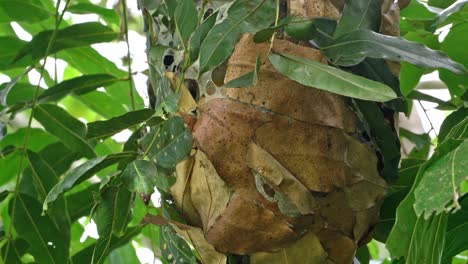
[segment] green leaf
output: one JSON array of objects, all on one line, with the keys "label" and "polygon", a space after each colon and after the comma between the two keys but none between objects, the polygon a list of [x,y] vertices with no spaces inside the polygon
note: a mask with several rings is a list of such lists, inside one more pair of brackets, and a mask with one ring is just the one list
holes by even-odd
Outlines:
[{"label": "green leaf", "polygon": [[380,0],[365,0],[361,1],[350,1],[346,2],[340,19],[337,27],[334,33],[334,37],[336,38],[354,31],[362,29],[368,29],[376,32],[380,29],[378,27],[380,24],[380,17],[382,1]]},{"label": "green leaf", "polygon": [[221,64],[230,56],[238,40],[243,33],[252,33],[262,29],[270,25],[274,20],[274,0],[236,0],[231,6],[228,11],[227,17],[221,23],[217,24],[211,29],[200,47],[200,75]]},{"label": "green leaf", "polygon": [[400,159],[400,142],[398,137],[391,124],[389,124],[384,115],[381,108],[379,106],[372,102],[360,100],[354,100],[357,109],[359,114],[365,122],[365,129],[368,134],[369,135],[383,157],[383,177],[389,182],[395,181],[398,177],[398,170]]},{"label": "green leaf", "polygon": [[36,23],[41,21],[54,15],[54,10],[49,8],[45,3],[48,1],[36,0],[17,0],[13,1],[9,0],[0,0],[0,23],[10,22],[15,21],[17,22],[22,21],[29,23]]},{"label": "green leaf", "polygon": [[183,119],[179,117],[173,117],[160,125],[151,128],[150,132],[141,140],[141,145],[147,154],[155,163],[159,167],[169,171],[173,171],[177,163],[186,157],[189,153],[192,147],[192,136],[185,126]]},{"label": "green leaf", "polygon": [[189,48],[188,47],[189,53],[190,64],[196,61],[198,58],[200,50],[200,47],[203,41],[206,37],[214,25],[216,21],[218,14],[218,12],[216,12],[212,14],[200,24],[190,39]]},{"label": "green leaf", "polygon": [[96,157],[93,148],[86,142],[84,138],[86,135],[86,126],[80,121],[69,114],[63,109],[55,105],[47,104],[43,104],[41,105],[37,105],[34,114],[34,118],[41,123],[42,126],[50,133],[60,138],[63,143],[72,150],[81,153],[86,157]]},{"label": "green leaf", "polygon": [[175,232],[173,228],[169,225],[165,226],[160,226],[160,247],[162,256],[166,262],[170,263],[176,260],[181,263],[189,263],[193,264],[197,263],[197,259],[191,250],[187,242]]},{"label": "green leaf", "polygon": [[414,90],[408,94],[406,98],[412,99],[425,101],[434,103],[438,104],[437,109],[449,110],[453,110],[457,107],[450,102],[444,101],[440,99],[416,90]]},{"label": "green leaf", "polygon": [[391,88],[381,83],[364,78],[318,62],[286,54],[271,54],[269,57],[271,63],[278,71],[289,78],[307,86],[329,91],[338,94],[355,98],[382,102],[396,98],[396,95]]},{"label": "green leaf", "polygon": [[[21,104],[32,100],[36,92],[36,86],[32,85],[29,83],[16,83],[8,93],[6,99],[6,106],[13,106],[13,109],[15,104]],[[6,89],[7,83],[3,83],[5,84],[0,85],[0,90],[5,89]],[[38,93],[40,94],[45,90],[39,87],[38,89],[39,89]]]},{"label": "green leaf", "polygon": [[[118,37],[119,33],[97,22],[86,22],[88,23],[77,24],[61,29],[57,33],[55,40],[49,51],[52,54],[61,50],[85,46],[93,44],[112,41]],[[14,62],[26,56],[31,56],[33,60],[38,60],[46,55],[47,47],[53,31],[49,30],[40,33],[33,37],[33,39],[24,46],[15,57]]]},{"label": "green leaf", "polygon": [[101,198],[94,217],[98,228],[99,238],[95,246],[91,263],[95,263],[99,264],[104,262],[111,249],[111,242],[114,235],[120,237],[124,235],[126,230],[127,224],[131,217],[131,209],[133,205],[134,198],[134,194],[123,188],[115,187],[111,187],[105,189],[101,195]]},{"label": "green leaf", "polygon": [[257,84],[258,78],[258,73],[260,69],[261,65],[261,54],[259,54],[256,60],[256,64],[254,70],[243,75],[237,78],[232,80],[225,84],[226,89],[227,88],[240,88],[245,87],[254,86]]},{"label": "green leaf", "polygon": [[466,221],[468,218],[468,196],[465,195],[461,200],[460,198],[461,209],[454,214],[449,216],[449,221],[447,227],[446,239],[446,243],[442,259],[442,263],[449,263],[451,258],[465,250],[468,250],[468,236],[460,234],[467,234],[468,230],[468,222]]},{"label": "green leaf", "polygon": [[321,48],[333,64],[344,66],[349,66],[357,64],[367,57],[376,58],[382,58],[395,61],[405,61],[415,65],[427,68],[444,68],[459,74],[466,74],[464,66],[451,60],[448,56],[441,52],[430,49],[423,45],[418,43],[408,41],[402,38],[383,35],[367,30],[358,30],[344,35],[335,40],[328,46]]},{"label": "green leaf", "polygon": [[452,129],[455,126],[463,121],[468,115],[468,108],[463,108],[463,107],[453,112],[450,115],[445,118],[441,126],[439,131],[438,140],[439,142],[443,142],[446,138],[446,137]]},{"label": "green leaf", "polygon": [[75,222],[77,220],[81,217],[90,214],[91,210],[95,204],[95,199],[94,201],[93,193],[99,191],[99,184],[93,184],[82,190],[66,195],[65,195],[68,205],[68,211],[70,216],[71,222]]},{"label": "green leaf", "polygon": [[[444,212],[438,215],[427,212],[426,216],[431,215],[427,220],[421,215],[418,217],[414,208],[415,203],[420,203],[415,197],[415,190],[417,190],[424,180],[423,174],[438,161],[445,157],[463,143],[463,137],[467,138],[466,121],[464,126],[460,124],[452,129],[445,141],[440,144],[429,161],[426,162],[419,170],[414,184],[409,194],[398,207],[396,216],[397,216],[395,224],[387,241],[387,247],[394,258],[406,257],[408,263],[437,263],[441,256],[444,244],[444,232],[448,214]],[[435,195],[440,198],[440,193],[435,194],[439,189],[448,187],[440,185],[428,195]],[[440,176],[451,177],[448,175],[438,175]],[[451,189],[449,195],[453,194]]]},{"label": "green leaf", "polygon": [[57,101],[69,94],[81,95],[92,91],[100,87],[107,86],[121,80],[121,79],[115,77],[107,74],[96,74],[94,75],[85,75],[68,80],[62,82],[45,90],[38,98],[39,102]]},{"label": "green leaf", "polygon": [[[140,233],[142,228],[141,226],[138,227],[128,228],[126,232],[123,236],[119,237],[113,236],[109,243],[109,248],[110,250],[115,249],[124,245],[129,242],[132,238]],[[73,263],[92,263],[93,252],[96,245],[96,243],[92,244],[94,245],[89,246],[75,254],[72,258]]]},{"label": "green leaf", "polygon": [[[466,52],[466,48],[462,45],[460,43],[468,42],[468,34],[465,33],[468,32],[468,23],[461,23],[452,27],[444,40],[441,44],[442,50],[452,58],[458,62],[461,63],[467,67],[468,65],[468,52]],[[454,74],[442,68],[439,72],[439,76],[442,81],[446,84],[449,89],[450,93],[453,98],[460,98],[463,94],[468,88],[468,76],[462,76]]]},{"label": "green leaf", "polygon": [[298,19],[296,17],[292,16],[288,16],[288,17],[281,19],[276,26],[272,26],[261,30],[256,32],[253,39],[255,43],[262,43],[267,41],[270,40],[274,33],[296,19]]},{"label": "green leaf", "polygon": [[154,114],[154,110],[150,109],[143,109],[141,110],[133,111],[120,116],[109,119],[110,120],[91,122],[93,123],[88,123],[88,130],[87,139],[101,139],[106,138],[115,134],[125,129],[129,129],[139,124],[148,120]]},{"label": "green leaf", "polygon": [[77,14],[88,14],[92,13],[96,14],[105,21],[109,24],[115,25],[116,26],[120,26],[120,18],[116,11],[117,10],[103,8],[101,6],[89,3],[79,3],[68,7],[66,11]]},{"label": "green leaf", "polygon": [[414,143],[417,149],[421,149],[425,147],[426,146],[431,144],[431,139],[427,133],[420,134],[414,133],[413,132],[406,129],[400,127],[399,132],[400,136],[405,138]]},{"label": "green leaf", "polygon": [[178,34],[180,35],[182,41],[186,45],[188,41],[190,36],[198,25],[198,13],[195,4],[194,0],[183,0],[178,2],[177,6],[174,13],[174,20]]},{"label": "green leaf", "polygon": [[[29,244],[34,246],[29,247],[29,251],[34,257],[36,262],[41,263],[54,263],[59,264],[68,262],[69,243],[69,231],[58,229],[48,215],[41,216],[41,204],[27,195],[17,194],[16,199],[16,206],[14,207],[10,205],[10,210],[16,209],[14,213],[15,216],[13,224],[19,237],[27,241]],[[13,198],[10,202],[14,202]],[[11,210],[10,215],[13,213]]]},{"label": "green leaf", "polygon": [[467,2],[468,4],[468,0],[458,0],[452,4],[440,13],[438,15],[437,19],[432,26],[434,29],[436,28],[451,15],[460,11],[464,7]]},{"label": "green leaf", "polygon": [[126,168],[122,173],[121,178],[124,183],[130,191],[148,195],[154,192],[155,181],[157,174],[157,169],[153,162],[145,160],[136,160],[133,162],[128,164]]},{"label": "green leaf", "polygon": [[325,18],[321,18],[309,19],[301,17],[295,17],[292,22],[285,26],[285,31],[288,35],[297,40],[308,41],[312,41],[319,47],[326,45],[333,40],[333,34],[336,28],[337,24],[335,20]]},{"label": "green leaf", "polygon": [[[441,151],[438,149],[440,157],[433,157],[422,172],[422,177],[421,181],[415,190],[415,195],[416,201],[414,205],[415,210],[418,215],[424,214],[426,219],[435,211],[436,214],[454,209],[459,208],[458,199],[459,198],[458,189],[462,182],[468,179],[468,146],[468,142],[466,133],[462,138],[449,138],[445,140],[463,140],[459,145],[448,153],[444,153],[443,146]],[[466,130],[468,126],[468,118],[464,118],[466,119],[452,129],[462,129]]]},{"label": "green leaf", "polygon": [[135,248],[132,245],[132,243],[127,243],[127,244],[123,246],[113,250],[111,252],[109,255],[108,260],[109,264],[121,264],[138,263],[140,262],[137,256]]},{"label": "green leaf", "polygon": [[[56,137],[51,135],[43,130],[38,128],[31,128],[29,131],[29,139],[27,147],[28,149],[36,152],[42,149],[48,145],[57,141]],[[11,132],[3,138],[0,142],[0,150],[10,145],[17,147],[22,147],[24,143],[25,137],[27,130],[26,128],[20,128],[14,132]]]},{"label": "green leaf", "polygon": [[[77,97],[80,101],[92,110],[101,116],[105,118],[114,118],[112,117],[123,115],[128,112],[126,106],[123,102],[113,98],[108,93],[99,91],[93,91],[91,92]],[[101,102],[107,102],[104,104]]]},{"label": "green leaf", "polygon": [[400,75],[400,83],[401,91],[404,96],[406,96],[412,91],[415,89],[420,80],[420,79],[424,73],[424,69],[405,62],[404,62],[400,64],[402,65],[402,67]]},{"label": "green leaf", "polygon": [[72,188],[85,180],[91,177],[96,173],[109,166],[125,160],[132,160],[136,157],[136,153],[132,152],[120,152],[122,153],[113,154],[106,156],[100,157],[87,161],[79,166],[70,171],[61,181],[56,184],[48,194],[43,205],[43,209],[45,212],[48,208],[48,204],[55,201],[59,195],[68,190]]},{"label": "green leaf", "polygon": [[10,64],[22,46],[24,46],[26,42],[21,40],[16,37],[8,36],[0,36],[0,43],[3,43],[0,46],[0,70],[5,70],[10,67],[23,67],[30,65],[33,62],[30,60],[21,60],[16,63],[12,66]]}]

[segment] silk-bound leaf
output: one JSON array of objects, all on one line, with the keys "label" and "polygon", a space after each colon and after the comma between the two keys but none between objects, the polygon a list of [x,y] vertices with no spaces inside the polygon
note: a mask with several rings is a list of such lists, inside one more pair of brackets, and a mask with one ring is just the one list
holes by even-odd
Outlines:
[{"label": "silk-bound leaf", "polygon": [[182,1],[178,1],[178,3],[174,13],[174,20],[176,27],[176,29],[182,40],[185,45],[188,41],[190,36],[193,32],[197,26],[198,22],[198,16],[197,11],[194,0],[184,0]]},{"label": "silk-bound leaf", "polygon": [[129,129],[146,121],[154,114],[154,110],[150,109],[143,109],[141,110],[133,111],[120,116],[109,119],[110,120],[91,122],[93,123],[88,123],[88,130],[87,139],[101,139],[106,138],[115,134],[125,129]]},{"label": "silk-bound leaf", "polygon": [[132,160],[136,157],[136,153],[132,152],[120,152],[122,153],[113,154],[106,156],[96,158],[88,161],[84,163],[70,171],[67,175],[56,184],[48,194],[43,205],[43,209],[45,212],[48,208],[48,204],[55,201],[59,195],[68,190],[72,188],[85,180],[91,177],[96,173],[109,166],[115,164],[124,160]]},{"label": "silk-bound leaf", "polygon": [[[460,207],[458,203],[459,195],[459,188],[462,182],[468,180],[468,133],[464,133],[456,138],[451,138],[452,130],[467,130],[468,126],[468,116],[463,121],[453,128],[447,139],[440,146],[436,151],[438,151],[438,157],[431,158],[430,163],[422,172],[422,177],[421,181],[415,190],[415,195],[416,201],[414,205],[415,210],[418,215],[424,214],[427,219],[434,211],[437,215],[445,211],[449,211]],[[456,147],[447,153],[444,149],[444,144],[447,141],[463,141]]]},{"label": "silk-bound leaf", "polygon": [[374,31],[378,31],[380,23],[380,16],[381,10],[382,0],[366,0],[362,1],[347,1],[344,6],[344,9],[335,32],[334,33],[335,38],[348,33],[352,32],[356,30],[364,29],[368,29]]},{"label": "silk-bound leaf", "polygon": [[270,25],[274,20],[275,1],[271,0],[236,0],[229,8],[226,19],[216,25],[211,29],[200,47],[200,75],[223,63],[231,54],[237,41],[243,33],[252,33],[262,29]]},{"label": "silk-bound leaf", "polygon": [[37,0],[17,0],[13,1],[9,0],[0,0],[0,23],[19,22],[36,23],[48,18],[54,15],[55,13],[52,5],[47,3],[49,1]]},{"label": "silk-bound leaf", "polygon": [[122,264],[135,263],[139,263],[140,261],[137,256],[136,251],[131,242],[130,242],[125,245],[121,247],[115,249],[111,251],[108,257],[108,260],[109,264]]},{"label": "silk-bound leaf", "polygon": [[330,66],[324,64],[319,62],[285,54],[271,54],[269,57],[271,63],[278,71],[287,77],[304,85],[342,95],[360,99],[382,102],[396,98],[396,95],[392,89],[384,84],[361,77]]},{"label": "silk-bound leaf", "polygon": [[[137,227],[128,228],[126,232],[123,236],[119,237],[113,236],[109,243],[109,248],[110,250],[118,248],[124,245],[141,232],[142,228],[141,226]],[[72,256],[72,259],[73,263],[92,263],[93,252],[95,247],[97,243],[94,243]]]},{"label": "silk-bound leaf", "polygon": [[[89,22],[85,23],[77,24],[58,30],[55,40],[48,53],[54,53],[66,49],[85,46],[93,44],[112,41],[118,37],[119,33],[100,23],[96,22]],[[38,60],[46,55],[47,47],[53,31],[47,30],[38,34],[19,51],[14,60],[16,61],[26,56],[31,56],[34,60]]]},{"label": "silk-bound leaf", "polygon": [[351,66],[359,63],[367,57],[388,59],[394,61],[405,61],[415,65],[427,68],[444,68],[449,70],[458,74],[465,74],[466,70],[464,66],[452,60],[445,54],[439,51],[433,50],[421,44],[405,40],[402,38],[383,35],[369,30],[359,30],[342,35],[327,46],[321,48],[322,50],[332,63],[342,66]]},{"label": "silk-bound leaf", "polygon": [[254,86],[257,84],[258,78],[258,72],[260,71],[261,63],[261,54],[259,54],[256,60],[256,64],[254,70],[243,75],[237,78],[232,80],[225,84],[226,89],[227,88],[240,88],[245,87]]},{"label": "silk-bound leaf", "polygon": [[110,245],[114,235],[120,237],[124,235],[126,230],[127,225],[131,217],[131,208],[133,207],[134,193],[129,192],[126,188],[120,187],[111,187],[104,190],[101,195],[100,200],[93,218],[96,222],[99,235],[99,238],[95,246],[91,263],[95,263],[99,264],[104,262],[111,249]]},{"label": "silk-bound leaf", "polygon": [[186,127],[182,118],[178,117],[173,117],[160,125],[152,127],[150,131],[141,141],[141,145],[147,154],[155,163],[159,167],[170,172],[174,170],[177,163],[186,157],[189,153],[192,147],[192,136]]},{"label": "silk-bound leaf", "polygon": [[154,192],[155,180],[157,176],[157,169],[152,161],[144,160],[136,160],[133,162],[128,164],[121,176],[122,180],[127,187],[131,191],[149,195]]},{"label": "silk-bound leaf", "polygon": [[207,35],[214,25],[216,21],[218,14],[218,12],[216,12],[212,14],[200,24],[190,39],[189,46],[188,48],[189,52],[190,63],[191,63],[195,62],[198,58],[200,50],[200,47],[204,39],[205,39]]},{"label": "silk-bound leaf", "polygon": [[[41,263],[49,263],[56,264],[68,262],[69,248],[70,239],[69,234],[66,230],[60,230],[54,223],[48,215],[41,216],[41,204],[29,196],[17,193],[16,200],[16,206],[10,205],[10,216],[13,212],[11,211],[15,208],[15,217],[13,223],[15,229],[19,237],[27,241],[30,246],[28,251],[34,256],[36,262]],[[13,199],[9,202],[11,203],[15,200]]]},{"label": "silk-bound leaf", "polygon": [[87,3],[82,2],[74,5],[69,6],[66,11],[76,14],[96,14],[105,21],[109,24],[112,24],[116,26],[120,26],[120,17],[116,11],[117,10],[104,8],[98,5]]},{"label": "silk-bound leaf", "polygon": [[87,127],[80,121],[72,116],[62,108],[58,106],[49,104],[42,104],[35,107],[34,118],[41,123],[42,126],[50,133],[56,136],[68,147],[72,150],[81,153],[86,157],[90,158],[95,156],[94,150],[85,139]]},{"label": "silk-bound leaf", "polygon": [[85,75],[68,80],[62,82],[45,90],[38,98],[39,102],[57,101],[61,99],[67,95],[72,94],[79,95],[87,93],[101,87],[107,86],[121,80],[111,75],[105,74],[97,74],[93,75]]}]

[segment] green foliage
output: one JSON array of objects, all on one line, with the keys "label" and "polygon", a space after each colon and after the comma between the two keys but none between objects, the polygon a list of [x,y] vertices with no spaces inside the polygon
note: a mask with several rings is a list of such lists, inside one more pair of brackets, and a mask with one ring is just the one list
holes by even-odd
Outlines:
[{"label": "green foliage", "polygon": [[[150,245],[163,263],[200,263],[198,255],[172,225],[152,226],[141,223],[146,213],[159,214],[168,220],[185,224],[183,217],[175,208],[170,193],[177,164],[189,155],[193,142],[190,130],[178,112],[184,83],[195,96],[200,94],[186,81],[194,81],[203,87],[215,68],[222,68],[243,33],[253,33],[255,42],[275,41],[276,36],[284,36],[321,49],[331,65],[270,51],[266,56],[279,73],[302,84],[348,97],[346,101],[362,122],[358,135],[370,143],[380,156],[380,169],[390,186],[381,211],[382,221],[376,227],[375,238],[386,243],[392,259],[383,263],[449,263],[467,249],[468,216],[467,179],[467,122],[468,54],[463,44],[467,42],[467,1],[442,0],[412,1],[401,13],[400,27],[403,39],[379,34],[382,0],[346,1],[340,21],[323,18],[310,19],[296,16],[284,16],[274,0],[193,1],[189,0],[139,0],[148,46],[148,83],[149,109],[145,107],[132,79],[134,74],[126,71],[94,49],[91,45],[121,40],[124,28],[142,28],[141,19],[120,14],[127,11],[124,6],[110,9],[86,0],[75,1],[61,0],[58,6],[51,0],[0,0],[0,73],[11,80],[0,84],[0,263],[134,263],[138,261],[133,245]],[[397,135],[393,117],[396,112],[410,113],[411,100],[435,103],[438,109],[454,111],[443,122],[437,138],[403,129]],[[447,85],[451,100],[441,99],[415,89],[422,76],[438,68],[440,79]],[[258,56],[254,70],[222,86],[239,88],[255,86],[264,61]],[[79,242],[85,227],[93,219],[100,238]],[[376,257],[375,248],[361,247],[356,255],[363,264]],[[97,14],[99,22],[74,23],[75,14]],[[394,76],[386,60],[404,61],[400,79]],[[400,142],[403,138],[415,144],[400,163]],[[33,37],[30,41],[21,40],[11,26],[13,21]],[[157,190],[161,195],[161,205],[155,208],[149,197]],[[440,38],[438,30],[447,25],[452,25],[445,39]],[[39,73],[45,85],[28,78],[31,73]],[[52,69],[64,61],[66,65],[64,75]],[[128,138],[116,140],[115,135],[123,131],[132,135]],[[124,58],[122,64],[127,64],[131,58]]]}]

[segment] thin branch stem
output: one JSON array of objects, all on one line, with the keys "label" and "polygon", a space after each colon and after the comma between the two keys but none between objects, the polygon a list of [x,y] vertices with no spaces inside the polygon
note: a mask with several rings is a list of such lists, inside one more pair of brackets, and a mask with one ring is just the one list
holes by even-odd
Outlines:
[{"label": "thin branch stem", "polygon": [[136,110],[133,82],[132,70],[131,66],[132,62],[130,48],[129,39],[128,28],[127,7],[126,0],[122,0],[121,2],[122,6],[123,20],[123,24],[125,37],[127,48],[128,68],[128,75],[130,94],[132,110]]},{"label": "thin branch stem", "polygon": [[437,138],[438,136],[438,134],[434,127],[433,123],[432,122],[427,113],[427,110],[423,105],[420,100],[417,100],[418,103],[422,109],[431,127],[430,131],[428,131],[428,133],[432,131],[434,131],[434,132]]}]

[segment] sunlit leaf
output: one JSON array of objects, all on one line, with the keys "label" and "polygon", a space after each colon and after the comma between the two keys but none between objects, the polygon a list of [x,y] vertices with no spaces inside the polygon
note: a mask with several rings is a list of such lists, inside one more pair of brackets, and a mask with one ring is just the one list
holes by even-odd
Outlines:
[{"label": "sunlit leaf", "polygon": [[[77,24],[67,27],[58,31],[54,42],[48,53],[54,53],[66,49],[91,45],[92,44],[104,42],[109,42],[117,38],[119,33],[97,22],[86,22],[88,23]],[[15,57],[14,62],[26,56],[31,56],[34,60],[38,60],[45,56],[45,55],[49,41],[52,35],[52,31],[48,30],[40,33],[33,37],[33,39],[24,46]]]},{"label": "sunlit leaf", "polygon": [[364,78],[318,62],[286,54],[271,54],[269,57],[271,62],[276,69],[284,75],[291,79],[308,86],[332,92],[338,94],[355,98],[374,101],[387,101],[396,98],[396,95],[391,88],[381,83]]},{"label": "sunlit leaf", "polygon": [[150,109],[143,109],[135,111],[103,121],[99,121],[88,123],[88,128],[87,139],[102,139],[113,135],[125,129],[129,129],[147,120],[154,114],[154,110]]},{"label": "sunlit leaf", "polygon": [[43,209],[45,212],[48,208],[48,204],[55,201],[59,195],[94,175],[94,174],[107,167],[111,165],[115,164],[124,160],[133,160],[137,154],[133,152],[123,152],[101,157],[90,160],[84,163],[72,170],[57,184],[56,184],[48,194],[43,205]]},{"label": "sunlit leaf", "polygon": [[115,77],[107,74],[98,74],[94,75],[84,75],[79,77],[64,81],[45,90],[38,98],[39,102],[57,101],[69,94],[81,95],[92,91],[100,87],[107,86],[121,80],[121,79]]},{"label": "sunlit leaf", "polygon": [[182,40],[186,44],[190,36],[193,32],[197,26],[198,22],[198,18],[196,6],[194,1],[179,1],[175,10],[174,16],[174,20],[176,27],[176,29]]},{"label": "sunlit leaf", "polygon": [[93,4],[89,3],[77,3],[79,4],[72,5],[67,8],[67,11],[72,13],[79,14],[88,14],[92,13],[96,14],[105,21],[109,24],[112,24],[116,26],[120,26],[120,18],[116,11],[116,10],[104,8],[98,5]]},{"label": "sunlit leaf", "polygon": [[0,23],[10,22],[15,21],[22,21],[30,23],[35,23],[50,17],[54,15],[53,5],[52,7],[51,4],[47,4],[48,1],[36,0],[0,0]]},{"label": "sunlit leaf", "polygon": [[82,153],[86,157],[94,157],[95,155],[93,148],[85,141],[86,131],[86,126],[80,121],[72,116],[63,109],[55,105],[47,104],[36,105],[34,117],[37,121],[39,121],[46,130],[47,131],[61,139],[64,144],[72,150]]}]

